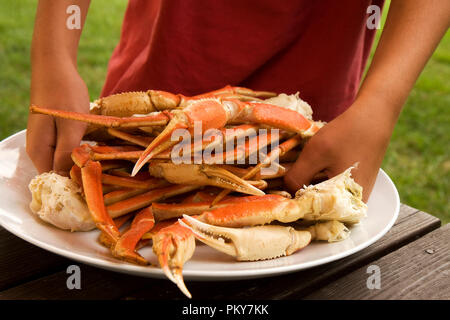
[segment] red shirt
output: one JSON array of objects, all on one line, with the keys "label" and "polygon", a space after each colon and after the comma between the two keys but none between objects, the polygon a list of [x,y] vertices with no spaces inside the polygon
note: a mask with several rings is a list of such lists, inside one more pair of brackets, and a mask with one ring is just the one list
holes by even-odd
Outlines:
[{"label": "red shirt", "polygon": [[144,1],[130,0],[123,23],[120,42],[114,51],[109,64],[107,78],[101,96],[127,91],[156,89],[189,95],[193,95],[220,88],[227,84],[243,86],[253,89],[289,93],[300,91],[300,96],[312,106],[314,119],[329,121],[344,111],[353,101],[357,93],[376,30],[369,30],[366,26],[368,6],[374,4],[382,7],[384,0],[278,0],[216,0],[212,1],[184,0]]}]

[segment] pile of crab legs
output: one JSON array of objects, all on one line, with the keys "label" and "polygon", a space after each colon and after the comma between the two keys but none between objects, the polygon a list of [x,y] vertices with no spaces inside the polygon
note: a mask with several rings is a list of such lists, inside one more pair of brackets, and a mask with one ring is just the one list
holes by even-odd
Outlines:
[{"label": "pile of crab legs", "polygon": [[[343,223],[357,223],[352,215],[341,214],[341,219],[329,218],[300,230],[286,224],[303,219],[313,221],[321,220],[321,214],[336,211],[330,203],[317,210],[317,199],[305,198],[299,190],[294,200],[282,187],[282,177],[299,154],[302,144],[321,128],[319,124],[292,110],[267,103],[263,100],[277,95],[271,92],[255,91],[245,88],[227,86],[218,90],[192,97],[162,91],[130,92],[108,96],[95,101],[88,115],[30,105],[30,112],[89,123],[84,139],[95,141],[95,145],[83,144],[72,151],[74,164],[69,175],[81,188],[96,227],[101,230],[99,242],[110,249],[113,256],[131,263],[147,265],[148,261],[137,252],[151,240],[153,250],[163,271],[180,289],[186,296],[191,297],[183,281],[182,270],[184,263],[193,256],[196,239],[241,261],[252,261],[270,259],[291,254],[307,246],[311,240],[330,240],[330,230],[347,231]],[[214,154],[214,159],[204,163],[175,164],[171,159],[171,153],[181,139],[173,139],[173,134],[178,128],[192,132],[196,122],[201,122],[203,132],[215,128],[219,134],[191,145],[189,158],[196,152],[232,141],[260,128],[276,128],[281,130],[276,136],[266,132],[246,140],[243,148]],[[275,141],[279,142],[252,167],[245,163],[252,154]],[[361,203],[361,190],[357,189],[342,196]],[[275,172],[263,174],[263,169],[271,164],[278,160]],[[244,165],[223,164],[224,157],[233,161],[243,160]],[[130,219],[131,225],[122,232],[120,230]],[[243,193],[247,196],[232,196],[230,192]],[[320,184],[316,184],[314,191],[320,190]],[[170,198],[170,203],[160,203]]]}]

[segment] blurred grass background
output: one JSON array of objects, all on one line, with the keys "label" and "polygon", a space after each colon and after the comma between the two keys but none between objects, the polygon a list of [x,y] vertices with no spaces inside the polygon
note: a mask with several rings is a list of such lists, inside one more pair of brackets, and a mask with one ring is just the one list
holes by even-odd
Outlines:
[{"label": "blurred grass background", "polygon": [[[450,35],[447,33],[423,72],[412,91],[396,127],[382,167],[391,177],[399,190],[402,202],[436,216],[446,223],[450,222],[450,152],[450,109]],[[0,1],[0,140],[26,127],[28,105],[29,101],[30,69],[29,53],[37,1],[32,0]],[[121,0],[92,1],[80,44],[78,59],[79,71],[89,89],[91,101],[99,96],[105,77],[108,60],[119,38],[121,25],[127,1]],[[384,10],[383,22],[388,11]]]}]

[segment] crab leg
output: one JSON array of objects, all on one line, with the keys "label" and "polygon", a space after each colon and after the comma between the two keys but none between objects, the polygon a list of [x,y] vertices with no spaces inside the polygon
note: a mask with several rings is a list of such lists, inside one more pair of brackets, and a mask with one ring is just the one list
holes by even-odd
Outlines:
[{"label": "crab leg", "polygon": [[165,180],[159,179],[151,178],[147,180],[141,180],[129,177],[120,177],[103,173],[101,177],[102,183],[112,185],[124,187],[128,188],[145,189],[149,189],[147,190],[154,189],[164,187],[170,185]]},{"label": "crab leg", "polygon": [[109,192],[104,195],[104,202],[107,206],[123,200],[125,200],[135,196],[139,195],[148,191],[149,190],[143,189],[133,189],[125,188],[127,189],[122,189]]},{"label": "crab leg", "polygon": [[120,237],[112,250],[112,253],[114,256],[129,262],[143,265],[147,265],[148,261],[136,252],[136,246],[141,239],[144,234],[153,228],[155,221],[150,206],[142,210],[135,216],[133,220],[130,228],[122,235]]},{"label": "crab leg", "polygon": [[146,163],[157,154],[169,148],[179,142],[171,140],[172,133],[177,129],[192,129],[195,122],[200,121],[202,125],[203,132],[209,129],[223,128],[228,123],[246,123],[250,122],[272,126],[300,134],[304,133],[311,128],[314,124],[299,113],[295,111],[269,104],[248,102],[242,102],[238,100],[202,99],[194,102],[181,110],[172,111],[173,117],[160,135],[149,145],[136,163],[132,173],[132,175],[136,174],[142,167]]},{"label": "crab leg", "polygon": [[124,140],[145,148],[150,144],[153,139],[154,138],[143,136],[139,136],[127,133],[116,129],[110,128],[106,131],[112,136]]},{"label": "crab leg", "polygon": [[128,92],[111,95],[94,101],[91,112],[97,114],[122,117],[126,116],[130,116],[134,114],[147,114],[151,112],[181,108],[198,99],[209,97],[227,96],[245,100],[252,99],[256,101],[257,97],[264,98],[275,97],[275,93],[263,91],[254,91],[250,89],[238,87],[226,86],[226,87],[206,93],[191,97],[158,90],[153,90],[134,92]]},{"label": "crab leg", "polygon": [[238,146],[238,147],[220,154],[213,157],[212,161],[209,161],[206,163],[211,164],[217,163],[220,164],[225,163],[229,163],[229,161],[240,163],[246,159],[247,159],[253,154],[257,152],[261,149],[266,147],[274,143],[279,140],[280,136],[278,135],[273,135],[269,132],[270,133],[263,133],[259,135],[251,137],[246,141],[243,146]]},{"label": "crab leg", "polygon": [[153,250],[158,259],[160,265],[163,271],[168,278],[177,285],[180,290],[188,297],[192,297],[185,285],[183,280],[182,271],[183,266],[193,255],[195,248],[195,238],[190,229],[182,225],[178,222],[174,222],[156,232],[152,237],[153,245]]},{"label": "crab leg", "polygon": [[100,162],[88,161],[81,169],[83,188],[87,204],[93,219],[98,229],[102,230],[104,232],[111,242],[115,243],[118,239],[120,234],[111,217],[107,212],[104,203],[101,181],[101,174],[102,172]]},{"label": "crab leg", "polygon": [[260,226],[242,229],[218,227],[204,223],[184,214],[183,220],[179,220],[180,224],[190,229],[194,234],[197,239],[209,246],[234,257],[239,261],[253,261],[271,259],[289,255],[307,246],[311,240],[311,233],[307,231],[298,231],[291,227],[287,227],[274,225],[266,226]]},{"label": "crab leg", "polygon": [[217,96],[240,95],[240,96],[255,97],[266,99],[267,98],[274,97],[278,94],[272,92],[264,91],[255,91],[247,88],[241,87],[235,87],[228,85],[223,88],[216,90],[210,92],[205,95],[194,96],[193,98],[204,98],[209,95]]},{"label": "crab leg", "polygon": [[168,121],[168,117],[163,112],[157,112],[145,116],[133,117],[119,117],[89,114],[84,114],[75,112],[52,109],[31,105],[29,110],[33,113],[38,113],[57,117],[65,119],[80,121],[100,126],[114,128],[121,128],[145,126],[149,126],[166,125]]},{"label": "crab leg", "polygon": [[154,161],[149,164],[149,171],[152,176],[159,178],[163,178],[171,183],[203,186],[205,185],[216,186],[233,190],[244,193],[255,195],[263,195],[263,192],[246,181],[223,169],[217,166],[211,165],[178,164],[176,164],[169,162],[158,162]]},{"label": "crab leg", "polygon": [[[260,172],[262,168],[269,165],[269,164],[288,152],[302,143],[302,138],[299,134],[282,143],[276,148],[270,152],[265,160],[254,167],[245,174],[242,178],[244,179],[248,179],[252,178]],[[216,198],[213,202],[213,205],[217,203],[227,195],[229,194],[230,190],[223,190]]]},{"label": "crab leg", "polygon": [[180,203],[152,203],[152,210],[156,220],[160,221],[169,219],[182,217],[183,214],[192,215],[199,215],[205,212],[224,207],[231,205],[229,204],[237,203],[241,204],[247,202],[253,202],[262,200],[264,201],[272,199],[276,200],[280,199],[278,195],[270,196],[272,195],[267,195],[264,197],[253,196],[241,197],[228,197],[224,199],[219,203],[211,207],[212,200],[211,198],[204,200],[196,202]]},{"label": "crab leg", "polygon": [[80,166],[79,168],[76,164],[74,165],[73,165],[69,173],[71,179],[74,181],[82,188],[82,180],[81,171]]},{"label": "crab leg", "polygon": [[337,220],[341,222],[353,224],[359,222],[366,214],[367,208],[366,204],[362,201],[362,187],[355,182],[351,177],[351,171],[352,167],[334,177],[318,184],[306,187],[297,191],[295,199],[289,199],[276,195],[266,195],[258,197],[259,201],[245,202],[234,202],[227,206],[204,212],[199,216],[199,220],[216,226],[235,227],[251,226],[268,224],[273,221],[277,221],[287,223],[302,219],[314,221],[321,220]]},{"label": "crab leg", "polygon": [[[115,225],[119,229],[129,220],[134,217],[134,213],[131,213],[120,217],[113,220]],[[98,240],[101,244],[110,249],[114,246],[114,242],[110,241],[110,240],[104,232],[101,232],[99,236]]]},{"label": "crab leg", "polygon": [[173,196],[189,192],[199,188],[198,186],[172,185],[164,188],[152,190],[128,199],[117,202],[106,207],[107,211],[111,217],[115,218],[130,212],[147,207],[154,202],[163,200]]}]

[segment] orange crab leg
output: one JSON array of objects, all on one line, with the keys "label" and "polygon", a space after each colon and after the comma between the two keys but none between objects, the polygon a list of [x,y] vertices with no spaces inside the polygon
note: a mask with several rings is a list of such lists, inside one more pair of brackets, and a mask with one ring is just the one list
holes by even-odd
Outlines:
[{"label": "orange crab leg", "polygon": [[[265,160],[254,167],[245,174],[241,179],[248,179],[252,178],[259,173],[262,168],[268,165],[273,161],[299,145],[302,143],[302,139],[301,135],[297,135],[280,144],[279,146],[270,152]],[[224,189],[221,192],[212,203],[213,205],[217,203],[222,199],[229,194],[229,190]]]},{"label": "orange crab leg", "polygon": [[151,178],[147,180],[143,180],[137,179],[130,177],[120,177],[103,173],[101,177],[102,183],[106,184],[119,186],[128,188],[145,189],[154,189],[170,185],[166,181],[159,179]]},{"label": "orange crab leg", "polygon": [[74,165],[73,165],[71,169],[69,175],[70,173],[70,178],[74,181],[82,188],[82,178],[81,171],[80,166],[79,168],[76,164]]},{"label": "orange crab leg", "polygon": [[101,126],[114,128],[115,127],[119,127],[123,128],[128,127],[149,126],[166,125],[169,119],[163,112],[155,112],[152,114],[146,116],[132,117],[119,117],[90,114],[86,114],[68,111],[51,109],[40,107],[35,105],[31,105],[29,110],[33,113],[38,113],[66,119],[79,121]]},{"label": "orange crab leg", "polygon": [[102,161],[101,163],[103,172],[106,171],[114,169],[125,168],[128,166],[129,162],[120,160],[109,160],[105,161]]},{"label": "orange crab leg", "polygon": [[237,100],[204,99],[196,101],[185,108],[177,112],[163,131],[146,149],[140,157],[133,168],[132,175],[134,175],[152,158],[160,152],[176,144],[179,141],[171,141],[171,135],[177,128],[193,129],[195,122],[201,122],[203,132],[209,129],[216,128],[222,128],[228,123],[246,123],[250,122],[272,126],[296,133],[303,134],[309,130],[314,124],[298,112],[285,108],[273,105],[261,103],[245,102]]},{"label": "orange crab leg", "polygon": [[253,97],[268,98],[276,96],[277,94],[272,92],[264,91],[256,91],[246,88],[227,85],[227,86],[223,87],[223,88],[208,92],[209,93],[202,94],[192,97],[193,99],[205,98],[213,96],[218,96],[239,95]]},{"label": "orange crab leg", "polygon": [[[129,220],[134,216],[134,213],[131,213],[120,217],[113,220],[115,225],[119,229]],[[114,243],[110,241],[106,234],[103,232],[101,232],[99,237],[98,240],[101,244],[108,248],[112,248],[114,245]]]},{"label": "orange crab leg", "polygon": [[114,256],[129,262],[143,265],[147,265],[148,261],[136,252],[136,246],[141,239],[144,234],[153,228],[155,221],[151,208],[147,207],[142,210],[135,216],[133,220],[130,228],[122,235],[120,237],[113,249],[112,253]]},{"label": "orange crab leg", "polygon": [[103,231],[109,239],[111,241],[115,243],[119,237],[119,231],[115,225],[111,217],[106,210],[104,203],[101,181],[101,176],[102,172],[100,162],[88,161],[81,169],[83,187],[88,207],[93,219],[96,224],[97,228]]},{"label": "orange crab leg", "polygon": [[121,186],[109,185],[103,184],[102,187],[103,194],[111,193],[112,192],[122,189],[122,187]]},{"label": "orange crab leg", "polygon": [[183,199],[182,203],[188,204],[189,203],[196,203],[201,202],[212,201],[215,197],[215,195],[214,194],[202,191],[199,191],[194,194]]},{"label": "orange crab leg", "polygon": [[236,203],[241,204],[246,202],[278,200],[280,196],[276,195],[266,195],[263,199],[258,196],[236,197],[229,197],[224,199],[219,203],[212,206],[213,197],[197,202],[183,203],[152,203],[152,210],[156,220],[160,221],[175,218],[182,217],[183,214],[192,215],[199,215],[206,212],[219,208],[228,206],[231,204]]},{"label": "orange crab leg", "polygon": [[136,163],[131,175],[135,175],[142,167],[146,163],[157,154],[178,143],[178,140],[172,141],[171,138],[172,134],[175,130],[193,128],[196,121],[201,121],[203,133],[204,132],[209,129],[216,128],[220,128],[224,127],[228,120],[229,115],[225,109],[217,99],[209,99],[205,100],[199,100],[176,113],[164,130],[146,149]]},{"label": "orange crab leg", "polygon": [[239,201],[239,198],[226,206],[203,212],[198,218],[202,221],[213,225],[229,227],[241,227],[267,224],[275,220],[283,222],[290,222],[290,217],[296,217],[295,220],[301,219],[301,213],[298,212],[299,207],[289,199],[279,195],[271,194],[269,195],[257,196],[251,201]]},{"label": "orange crab leg", "polygon": [[187,289],[184,283],[182,275],[182,270],[184,263],[192,257],[195,249],[195,238],[193,233],[189,228],[182,226],[178,221],[161,229],[152,237],[153,243],[153,250],[163,271],[168,278],[175,283],[178,287],[187,297],[191,298],[191,294]]},{"label": "orange crab leg", "polygon": [[159,221],[166,220],[174,218],[182,217],[183,214],[193,215],[197,215],[209,210],[211,210],[210,205],[211,207],[211,201],[207,202],[203,202],[184,204],[185,203],[178,204],[152,203],[152,209],[154,213],[155,219]]},{"label": "orange crab leg", "polygon": [[214,161],[207,163],[216,163],[214,162],[222,163],[231,161],[235,162],[238,161],[238,162],[249,158],[253,153],[257,152],[261,149],[266,147],[270,145],[281,138],[283,136],[277,135],[273,135],[269,132],[270,133],[263,133],[259,135],[251,137],[247,140],[245,142],[242,148],[236,148],[232,150],[226,152],[222,154],[216,155],[213,157]]},{"label": "orange crab leg", "polygon": [[147,192],[125,200],[117,202],[113,204],[106,207],[107,212],[114,218],[118,217],[127,213],[146,207],[150,205],[154,202],[158,201],[180,194],[186,193],[194,190],[200,187],[197,186],[172,185],[164,188],[152,190]]},{"label": "orange crab leg", "polygon": [[140,136],[127,133],[116,129],[110,128],[107,131],[110,135],[118,138],[145,148],[150,144],[153,139],[154,138],[144,136]]},{"label": "orange crab leg", "polygon": [[125,188],[127,189],[122,189],[109,192],[104,195],[104,202],[106,206],[113,204],[117,202],[122,201],[141,194],[146,192],[149,190],[143,189],[133,189]]},{"label": "orange crab leg", "polygon": [[301,134],[310,129],[313,124],[312,122],[296,111],[282,107],[258,102],[242,102],[238,100],[232,100],[236,104],[240,104],[245,111],[240,113],[240,114],[232,120],[238,122],[250,122],[263,124],[271,126],[300,134]]}]

